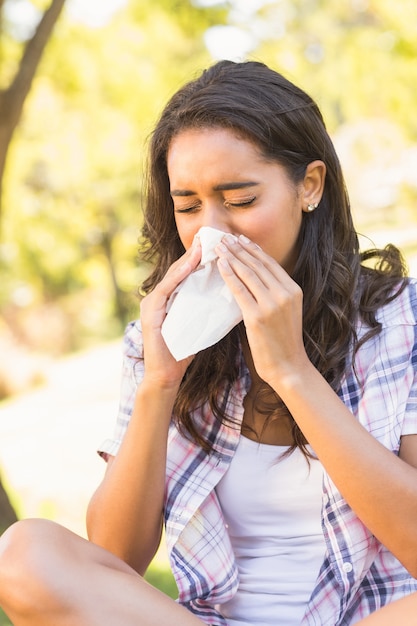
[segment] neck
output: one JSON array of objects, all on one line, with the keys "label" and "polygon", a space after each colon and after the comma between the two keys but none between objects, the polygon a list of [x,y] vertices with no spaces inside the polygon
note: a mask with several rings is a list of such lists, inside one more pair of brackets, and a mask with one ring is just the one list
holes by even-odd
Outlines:
[{"label": "neck", "polygon": [[292,429],[292,420],[286,409],[277,411],[277,404],[280,400],[272,389],[259,376],[255,368],[245,330],[242,324],[240,331],[240,337],[243,355],[251,377],[251,386],[244,400],[244,414],[242,426],[242,433],[247,437],[259,442],[277,445],[293,445],[294,441]]}]

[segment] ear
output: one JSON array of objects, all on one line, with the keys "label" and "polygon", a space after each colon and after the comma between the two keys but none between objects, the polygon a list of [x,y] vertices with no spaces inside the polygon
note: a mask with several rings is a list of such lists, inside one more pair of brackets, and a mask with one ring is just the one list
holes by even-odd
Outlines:
[{"label": "ear", "polygon": [[324,188],[326,172],[326,167],[323,161],[317,160],[312,162],[307,166],[305,176],[302,185],[302,195],[301,193],[302,207],[303,211],[310,212],[318,206],[322,197]]}]

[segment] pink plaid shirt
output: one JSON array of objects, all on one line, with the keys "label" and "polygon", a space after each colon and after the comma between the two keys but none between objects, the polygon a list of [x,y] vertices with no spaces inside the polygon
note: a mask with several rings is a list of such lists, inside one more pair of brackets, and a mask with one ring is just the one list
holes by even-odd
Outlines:
[{"label": "pink plaid shirt", "polygon": [[[171,426],[168,444],[165,511],[166,540],[172,568],[179,589],[179,601],[207,624],[221,626],[228,624],[215,607],[231,598],[237,590],[238,575],[233,553],[215,490],[217,484],[229,466],[240,436],[239,424],[243,415],[243,400],[250,384],[249,374],[241,354],[239,360],[240,373],[237,382],[221,391],[223,405],[237,425],[233,427],[219,423],[206,406],[194,413],[194,420],[213,444],[213,452],[208,455],[197,445],[180,434],[175,426]],[[322,525],[327,547],[326,553],[301,626],[349,626],[387,603],[417,589],[417,583],[390,552],[371,534],[344,500],[326,473],[323,485]],[[339,395],[347,406],[368,431],[394,454],[398,454],[401,435],[417,434],[417,281],[410,280],[408,287],[392,302],[380,309],[378,317],[383,327],[380,334],[363,345],[355,359],[356,377],[351,367],[347,370]],[[113,439],[105,441],[100,450],[101,456],[116,455],[130,418],[137,387],[143,376],[142,343],[140,321],[130,323],[125,332],[124,367],[119,415]]]}]

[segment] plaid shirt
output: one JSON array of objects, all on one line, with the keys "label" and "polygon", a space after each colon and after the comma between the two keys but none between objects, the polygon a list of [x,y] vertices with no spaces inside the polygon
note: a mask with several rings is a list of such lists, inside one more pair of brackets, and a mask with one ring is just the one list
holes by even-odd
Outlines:
[{"label": "plaid shirt", "polygon": [[[195,412],[194,417],[201,430],[213,444],[213,451],[209,456],[194,443],[180,434],[173,424],[170,429],[167,460],[165,514],[166,538],[172,568],[179,590],[179,601],[208,625],[225,626],[226,622],[215,607],[231,598],[238,588],[238,575],[233,553],[215,490],[217,484],[229,466],[240,436],[239,425],[243,415],[243,399],[250,385],[250,379],[243,358],[240,354],[240,376],[233,385],[222,390],[222,405],[237,424],[233,427],[217,422],[206,406]],[[326,473],[323,488],[322,528],[328,548],[301,626],[345,626],[353,624],[389,602],[417,589],[417,580],[413,579],[398,561],[368,530],[345,501]],[[355,374],[350,367],[346,373],[339,395],[345,404],[368,431],[394,454],[398,454],[401,435],[417,434],[417,281],[410,280],[409,285],[396,299],[379,310],[378,319],[382,324],[382,333],[363,344],[355,358]],[[124,368],[120,408],[114,438],[105,442],[99,452],[104,457],[116,454],[130,418],[136,390],[143,376],[142,344],[140,322],[133,322],[126,328]],[[359,335],[366,329],[358,329]]]}]

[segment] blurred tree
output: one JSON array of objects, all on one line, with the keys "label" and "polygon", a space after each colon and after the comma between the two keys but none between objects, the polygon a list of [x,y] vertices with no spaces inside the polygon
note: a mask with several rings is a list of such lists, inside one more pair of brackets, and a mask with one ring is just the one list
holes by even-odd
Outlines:
[{"label": "blurred tree", "polygon": [[[63,8],[66,0],[52,0],[49,8],[45,10],[32,37],[26,43],[16,72],[8,87],[0,90],[0,227],[2,215],[2,196],[3,180],[8,150],[13,134],[20,119],[25,101],[32,85],[33,80],[44,50],[57,20]],[[0,0],[0,27],[3,28],[3,11],[6,0]]]},{"label": "blurred tree", "polygon": [[[43,14],[32,36],[26,43],[16,72],[8,87],[0,90],[0,231],[2,215],[3,180],[7,155],[11,140],[21,116],[24,104],[32,85],[33,80],[41,58],[54,26],[65,4],[65,0],[52,0],[50,5]],[[18,518],[0,480],[0,532]],[[2,19],[5,0],[0,0],[0,37],[2,33],[3,23]]]},{"label": "blurred tree", "polygon": [[[144,147],[156,116],[171,92],[211,60],[202,39],[207,28],[224,19],[225,9],[199,9],[187,0],[155,3],[151,0],[130,3],[116,13],[111,21],[99,28],[94,28],[74,19],[68,9],[60,22],[59,36],[51,40],[13,146],[5,193],[5,236],[0,258],[3,263],[3,278],[0,282],[0,307],[9,325],[28,344],[57,353],[82,347],[89,341],[118,335],[129,317],[137,315],[134,289],[144,269],[135,266],[137,242],[141,222],[140,201]],[[49,332],[35,332],[34,313],[44,310],[57,324],[44,326]]]},{"label": "blurred tree", "polygon": [[5,490],[0,476],[0,534],[4,533],[4,530],[18,519],[15,511],[11,503]]}]

